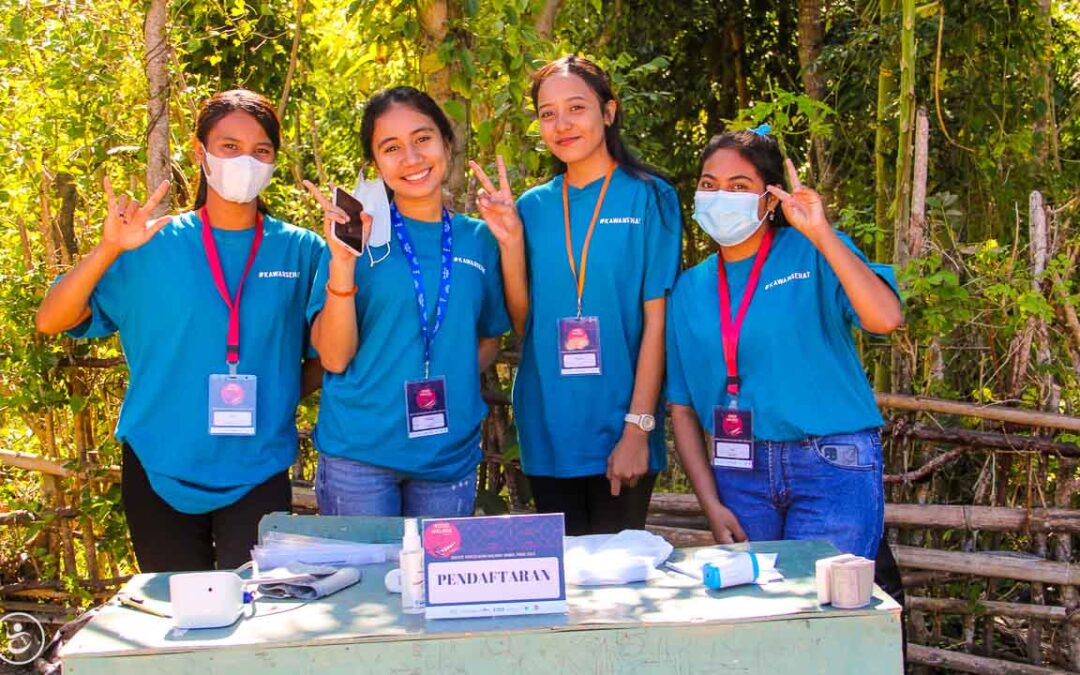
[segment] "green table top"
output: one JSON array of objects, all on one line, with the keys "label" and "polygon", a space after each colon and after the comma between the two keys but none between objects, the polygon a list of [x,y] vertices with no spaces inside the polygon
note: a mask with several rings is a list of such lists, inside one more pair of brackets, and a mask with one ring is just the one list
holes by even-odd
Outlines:
[{"label": "green table top", "polygon": [[[568,614],[468,619],[425,620],[422,615],[403,615],[398,596],[386,592],[382,579],[393,564],[365,565],[361,582],[330,597],[310,602],[259,599],[254,606],[254,615],[225,628],[182,631],[173,628],[171,621],[118,605],[107,606],[63,648],[61,655],[65,661],[96,657],[153,654],[236,648],[279,648],[322,645],[452,638],[504,634],[710,624],[819,619],[834,617],[880,617],[898,625],[900,607],[878,588],[870,606],[859,610],[837,610],[817,603],[814,579],[814,561],[837,553],[829,543],[814,541],[780,541],[735,545],[727,548],[778,554],[777,566],[786,579],[764,586],[747,585],[717,592],[709,590],[693,579],[672,572],[648,582],[606,587],[567,587]],[[400,542],[402,519],[270,515],[260,525],[260,534],[270,530],[369,542]],[[122,591],[168,609],[168,574],[145,574],[134,577]],[[692,554],[692,549],[676,550],[673,559]]]}]

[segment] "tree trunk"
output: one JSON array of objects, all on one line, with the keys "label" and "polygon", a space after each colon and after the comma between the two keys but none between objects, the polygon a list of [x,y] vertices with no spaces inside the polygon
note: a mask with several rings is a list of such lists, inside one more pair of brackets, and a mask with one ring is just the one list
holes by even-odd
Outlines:
[{"label": "tree trunk", "polygon": [[[457,3],[450,0],[419,0],[418,5],[419,20],[424,35],[421,64],[432,64],[436,62],[436,52],[449,35],[449,21],[456,16],[459,9]],[[448,168],[447,185],[451,203],[458,209],[464,203],[466,180],[466,151],[469,128],[466,120],[457,118],[453,115],[448,115],[455,135],[455,142],[451,151],[451,160]],[[450,100],[458,101],[464,109],[466,102],[451,89],[454,66],[440,62],[437,67],[424,68],[425,91],[443,107]]]},{"label": "tree trunk", "polygon": [[[824,101],[827,94],[825,80],[818,63],[824,38],[825,11],[821,0],[798,0],[798,54],[804,91],[807,96],[816,101]],[[812,168],[811,181],[823,197],[827,210],[834,204],[833,188],[834,178],[829,161],[825,138],[815,137],[811,139],[812,149]]]},{"label": "tree trunk", "polygon": [[[878,90],[875,120],[874,159],[875,171],[875,224],[884,235],[878,239],[875,251],[875,258],[880,261],[888,260],[891,229],[888,217],[890,198],[890,183],[888,173],[888,147],[891,142],[892,133],[888,126],[889,108],[894,99],[896,61],[887,49],[883,49],[881,63],[878,74]],[[879,32],[885,34],[896,7],[896,0],[880,0]]]},{"label": "tree trunk", "polygon": [[[154,190],[162,181],[171,178],[171,167],[169,122],[169,79],[168,66],[170,59],[170,46],[166,36],[168,0],[151,0],[144,22],[144,32],[146,52],[146,72],[148,83],[147,175],[146,180],[147,195]],[[171,211],[171,196],[167,195],[153,211],[153,216],[159,216]]]},{"label": "tree trunk", "polygon": [[[552,38],[557,17],[564,0],[546,0],[538,15],[534,25],[539,35],[546,40],[550,40]],[[605,30],[605,35],[609,34]]]},{"label": "tree trunk", "polygon": [[1059,148],[1053,92],[1054,83],[1053,70],[1052,0],[1038,0],[1038,14],[1043,27],[1040,53],[1035,80],[1038,96],[1043,107],[1042,114],[1036,122],[1034,128],[1038,163],[1038,167],[1048,173],[1060,170]]}]

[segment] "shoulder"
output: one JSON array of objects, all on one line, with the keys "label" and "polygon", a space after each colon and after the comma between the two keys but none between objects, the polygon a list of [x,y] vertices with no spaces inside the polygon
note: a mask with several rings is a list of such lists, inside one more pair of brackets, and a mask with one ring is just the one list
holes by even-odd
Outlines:
[{"label": "shoulder", "polygon": [[463,214],[457,213],[453,215],[452,226],[455,237],[464,239],[471,242],[475,242],[476,246],[486,253],[497,253],[497,242],[484,220]]},{"label": "shoulder", "polygon": [[703,293],[702,289],[707,289],[712,287],[717,274],[717,254],[714,253],[701,262],[680,274],[672,291],[671,304],[674,308],[677,305],[681,306],[686,303],[698,302]]},{"label": "shoulder", "polygon": [[546,203],[550,200],[559,197],[563,176],[559,175],[545,182],[535,186],[529,189],[518,198],[517,202],[518,208],[535,208]]},{"label": "shoulder", "polygon": [[265,235],[276,237],[294,244],[305,250],[320,252],[325,245],[323,238],[314,231],[288,223],[272,216],[264,216],[263,226]]}]

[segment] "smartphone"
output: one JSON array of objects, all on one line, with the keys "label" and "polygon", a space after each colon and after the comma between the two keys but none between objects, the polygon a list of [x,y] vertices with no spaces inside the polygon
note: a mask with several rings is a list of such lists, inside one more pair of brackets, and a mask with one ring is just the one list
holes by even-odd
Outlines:
[{"label": "smartphone", "polygon": [[358,256],[362,255],[366,245],[366,241],[361,214],[364,210],[363,204],[349,193],[338,186],[334,192],[333,201],[334,205],[342,210],[348,215],[349,219],[346,223],[333,223],[331,233],[334,239],[351,250]]}]

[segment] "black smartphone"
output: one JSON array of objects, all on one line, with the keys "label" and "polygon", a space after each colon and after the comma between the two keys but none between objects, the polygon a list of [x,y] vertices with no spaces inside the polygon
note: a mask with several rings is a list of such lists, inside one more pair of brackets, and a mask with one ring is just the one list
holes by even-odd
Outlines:
[{"label": "black smartphone", "polygon": [[331,233],[334,239],[354,252],[358,256],[362,254],[366,245],[366,239],[361,214],[363,210],[363,204],[349,193],[337,186],[334,192],[333,201],[334,205],[342,210],[348,215],[349,219],[346,223],[333,223]]}]

